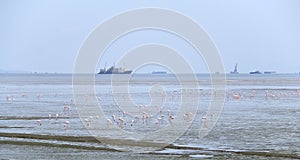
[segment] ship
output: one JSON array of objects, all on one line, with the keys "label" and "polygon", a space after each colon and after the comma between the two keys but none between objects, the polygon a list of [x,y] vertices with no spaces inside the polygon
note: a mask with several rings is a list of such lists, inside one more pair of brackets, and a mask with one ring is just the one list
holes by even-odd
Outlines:
[{"label": "ship", "polygon": [[232,74],[239,74],[239,72],[237,70],[237,64],[238,66],[237,62],[234,69],[235,70],[229,73]]},{"label": "ship", "polygon": [[276,72],[274,71],[265,71],[264,74],[276,74]]},{"label": "ship", "polygon": [[167,72],[165,71],[154,71],[150,74],[167,74]]},{"label": "ship", "polygon": [[250,74],[263,74],[258,70],[250,72]]},{"label": "ship", "polygon": [[[129,70],[124,67],[118,67],[120,68],[113,66],[112,66],[109,68],[107,70],[105,66],[104,68],[100,69],[101,70],[97,73],[100,74],[131,74],[132,72],[132,70]],[[104,65],[106,66],[106,64]]]}]

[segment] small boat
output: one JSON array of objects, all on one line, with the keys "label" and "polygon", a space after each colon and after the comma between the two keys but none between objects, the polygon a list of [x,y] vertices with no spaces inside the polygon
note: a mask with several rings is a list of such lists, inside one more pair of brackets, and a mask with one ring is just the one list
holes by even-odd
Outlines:
[{"label": "small boat", "polygon": [[256,70],[257,71],[250,72],[250,74],[262,74],[260,71]]},{"label": "small boat", "polygon": [[233,72],[230,72],[230,74],[239,74],[239,72],[237,70],[237,64],[236,64]]}]

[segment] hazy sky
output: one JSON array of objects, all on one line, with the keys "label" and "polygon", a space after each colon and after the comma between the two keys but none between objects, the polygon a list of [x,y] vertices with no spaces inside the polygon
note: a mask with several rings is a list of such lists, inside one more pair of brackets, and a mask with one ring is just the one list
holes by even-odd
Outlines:
[{"label": "hazy sky", "polygon": [[[75,59],[81,45],[92,30],[106,20],[113,16],[129,10],[147,7],[155,7],[175,10],[193,19],[206,30],[215,43],[219,50],[227,72],[232,70],[237,61],[240,72],[248,72],[257,69],[264,71],[274,70],[278,72],[287,72],[292,73],[300,71],[300,0],[294,0],[209,0],[203,1],[197,0],[193,1],[157,0],[135,0],[114,2],[108,1],[38,0],[0,0],[0,69],[7,70],[21,70],[35,72],[72,72]],[[207,72],[203,61],[192,53],[191,48],[177,37],[163,32],[147,31],[133,33],[117,41],[110,48],[97,67],[103,67],[106,60],[110,66],[119,55],[136,46],[145,43],[159,43],[166,44],[182,51],[183,56],[188,59],[197,72]]]}]

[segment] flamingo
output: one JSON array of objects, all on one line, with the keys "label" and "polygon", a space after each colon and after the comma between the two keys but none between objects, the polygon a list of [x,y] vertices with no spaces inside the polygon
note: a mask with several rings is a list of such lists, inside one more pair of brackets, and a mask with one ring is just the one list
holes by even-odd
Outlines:
[{"label": "flamingo", "polygon": [[48,115],[48,119],[50,122],[51,118],[51,114]]},{"label": "flamingo", "polygon": [[143,113],[142,118],[143,123],[141,124],[145,124],[146,118],[146,117]]},{"label": "flamingo", "polygon": [[137,114],[135,117],[135,122],[139,122],[139,118]]},{"label": "flamingo", "polygon": [[121,128],[125,127],[123,126],[127,124],[125,122],[124,124],[124,119],[120,117],[119,119],[118,117],[119,124]]},{"label": "flamingo", "polygon": [[116,121],[116,116],[114,115],[112,115],[112,119],[115,124]]},{"label": "flamingo", "polygon": [[265,90],[265,97],[267,98],[269,95],[269,91],[267,90]]},{"label": "flamingo", "polygon": [[64,106],[64,110],[62,111],[66,112],[69,112],[70,110],[70,106]]},{"label": "flamingo", "polygon": [[170,116],[171,115],[171,111],[169,110],[167,110],[167,115]]},{"label": "flamingo", "polygon": [[106,120],[107,124],[107,128],[109,128],[112,123],[113,122],[109,119]]},{"label": "flamingo", "polygon": [[55,118],[56,122],[58,122],[59,114],[56,114]]},{"label": "flamingo", "polygon": [[64,126],[64,128],[66,131],[70,122],[69,121],[65,121]]},{"label": "flamingo", "polygon": [[28,95],[26,93],[22,93],[22,97],[26,97]]},{"label": "flamingo", "polygon": [[90,118],[87,118],[83,120],[85,121],[87,126],[89,127],[91,122],[91,119]]},{"label": "flamingo", "polygon": [[133,127],[133,123],[136,121],[132,120],[131,119],[130,127]]},{"label": "flamingo", "polygon": [[186,122],[192,121],[191,120],[191,118],[193,114],[191,113],[193,112],[189,112],[185,113],[183,117]]},{"label": "flamingo", "polygon": [[37,120],[38,125],[41,126],[42,126],[42,120]]},{"label": "flamingo", "polygon": [[163,117],[158,117],[156,120],[156,124],[160,126],[161,120],[162,122]]},{"label": "flamingo", "polygon": [[236,100],[239,100],[240,99],[240,95],[236,94],[233,94],[233,98]]},{"label": "flamingo", "polygon": [[169,121],[172,126],[173,124],[173,122],[172,121],[176,118],[174,116],[170,115],[169,117]]}]

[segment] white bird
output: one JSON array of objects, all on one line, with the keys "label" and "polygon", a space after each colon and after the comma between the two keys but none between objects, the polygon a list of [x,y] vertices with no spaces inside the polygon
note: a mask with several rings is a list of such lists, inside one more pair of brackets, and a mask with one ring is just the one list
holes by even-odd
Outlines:
[{"label": "white bird", "polygon": [[159,125],[160,125],[160,121],[161,122],[163,118],[161,117],[160,117],[156,119],[156,124]]},{"label": "white bird", "polygon": [[37,120],[38,125],[41,126],[42,124],[42,120]]},{"label": "white bird", "polygon": [[232,95],[235,100],[236,100],[240,99],[240,95],[238,94],[234,94]]},{"label": "white bird", "polygon": [[173,122],[172,122],[174,118],[175,120],[174,116],[170,115],[168,121],[169,119],[170,124],[173,125]]},{"label": "white bird", "polygon": [[51,118],[51,114],[48,115],[48,120],[50,121],[52,117]]},{"label": "white bird", "polygon": [[118,117],[119,124],[121,128],[125,127],[123,126],[127,124],[125,122],[124,124],[124,119],[120,117],[119,119]]},{"label": "white bird", "polygon": [[65,121],[64,125],[64,129],[67,130],[68,128],[68,126],[70,122],[69,121]]},{"label": "white bird", "polygon": [[116,121],[116,116],[114,115],[112,115],[112,119],[115,124]]},{"label": "white bird", "polygon": [[56,114],[55,118],[56,122],[58,122],[59,114]]},{"label": "white bird", "polygon": [[68,117],[69,116],[71,107],[66,105],[65,107],[64,105],[64,111],[63,109],[64,115],[65,113]]},{"label": "white bird", "polygon": [[90,118],[88,118],[84,119],[84,120],[87,126],[90,126],[91,120]]},{"label": "white bird", "polygon": [[112,123],[113,122],[109,119],[106,120],[107,124],[107,128],[109,128]]},{"label": "white bird", "polygon": [[134,120],[131,120],[130,128],[131,127],[133,127]]}]

